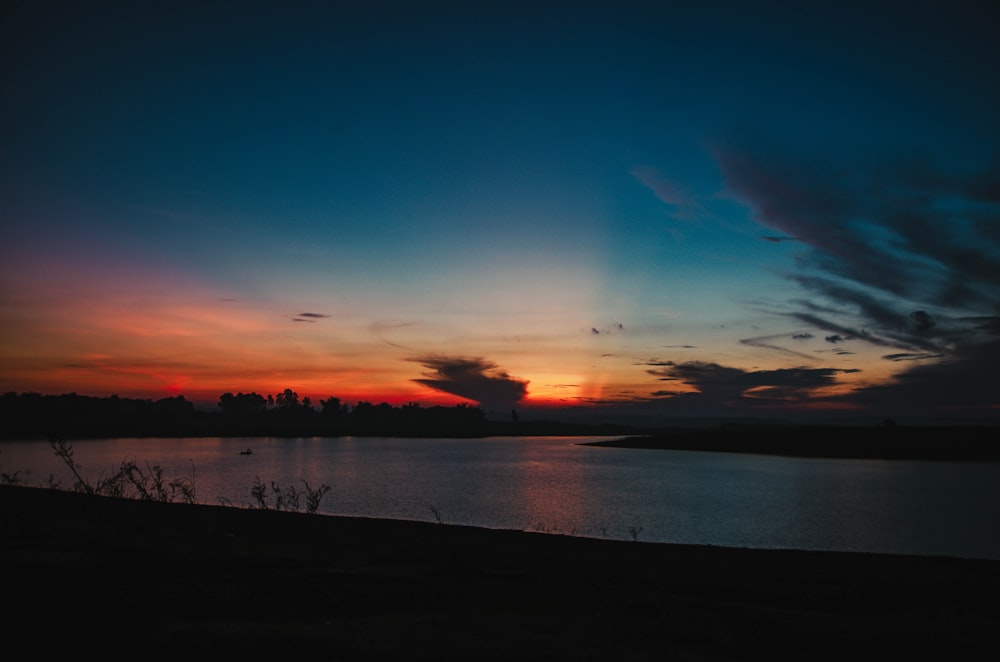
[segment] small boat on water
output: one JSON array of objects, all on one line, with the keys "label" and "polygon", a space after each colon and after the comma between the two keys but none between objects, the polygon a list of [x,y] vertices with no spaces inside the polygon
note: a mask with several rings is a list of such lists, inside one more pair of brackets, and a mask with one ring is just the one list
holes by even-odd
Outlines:
[{"label": "small boat on water", "polygon": [[241,455],[250,455],[252,454],[252,450],[249,448],[248,448],[245,450],[240,452]]}]

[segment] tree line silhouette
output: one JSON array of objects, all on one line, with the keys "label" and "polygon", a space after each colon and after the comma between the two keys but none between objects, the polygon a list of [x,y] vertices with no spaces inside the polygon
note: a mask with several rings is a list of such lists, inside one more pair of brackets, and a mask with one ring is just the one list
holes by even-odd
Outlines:
[{"label": "tree line silhouette", "polygon": [[264,396],[257,393],[225,393],[220,396],[217,411],[200,410],[182,395],[154,400],[117,397],[95,397],[75,394],[49,395],[7,392],[0,399],[0,439],[55,439],[166,436],[329,436],[362,435],[419,436],[481,436],[497,432],[481,408],[465,404],[423,407],[417,403],[395,406],[362,401],[350,405],[335,397],[321,400],[316,407],[308,397],[300,399],[295,391],[287,389],[275,395]]}]

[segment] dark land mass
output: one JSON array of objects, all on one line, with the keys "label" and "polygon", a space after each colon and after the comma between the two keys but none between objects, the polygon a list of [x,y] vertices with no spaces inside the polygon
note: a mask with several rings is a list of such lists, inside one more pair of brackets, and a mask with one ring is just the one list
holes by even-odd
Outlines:
[{"label": "dark land mass", "polygon": [[580,435],[585,436],[638,434],[645,431],[641,428],[622,424],[542,421],[518,421],[515,412],[506,420],[490,420],[481,408],[467,405],[425,407],[415,404],[396,406],[366,402],[347,405],[334,398],[322,401],[319,409],[307,401],[300,403],[295,393],[287,391],[290,395],[273,404],[258,394],[223,394],[218,411],[200,411],[182,396],[152,400],[127,398],[82,396],[75,393],[56,395],[6,393],[0,396],[0,440],[48,439],[55,440],[136,437],[328,437],[351,436],[439,437],[478,438],[492,436]]},{"label": "dark land mass", "polygon": [[836,458],[986,461],[1000,461],[1000,428],[993,426],[913,426],[891,425],[870,426],[733,424],[714,428],[694,429],[679,428],[603,441],[588,442],[588,445],[610,447],[766,454],[800,457]]},{"label": "dark land mass", "polygon": [[304,654],[323,660],[709,660],[976,659],[995,646],[1000,624],[1000,561],[931,557],[725,548],[593,539],[425,523],[118,499],[40,488],[0,486],[0,542],[3,558],[5,648],[45,657],[127,656],[158,659],[225,654],[226,659],[287,659]]},{"label": "dark land mass", "polygon": [[255,394],[222,394],[218,411],[201,411],[181,396],[154,400],[82,396],[75,394],[51,395],[6,393],[0,396],[0,440],[39,440],[60,441],[97,438],[220,437],[341,437],[345,436],[446,437],[463,438],[545,436],[618,437],[595,445],[640,448],[758,453],[813,457],[1000,460],[1000,418],[958,423],[933,422],[898,424],[888,419],[879,424],[861,423],[847,419],[835,424],[801,424],[763,419],[718,419],[680,418],[658,426],[592,421],[520,420],[514,411],[508,420],[489,419],[481,408],[465,405],[423,407],[417,404],[394,406],[364,402],[347,405],[334,398],[320,401],[319,408],[287,389],[276,399]]}]

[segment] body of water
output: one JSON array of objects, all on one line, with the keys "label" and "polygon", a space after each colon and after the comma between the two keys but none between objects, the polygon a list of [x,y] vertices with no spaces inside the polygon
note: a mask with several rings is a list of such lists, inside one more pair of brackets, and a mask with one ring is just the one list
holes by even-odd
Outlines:
[{"label": "body of water", "polygon": [[[323,514],[405,519],[614,539],[745,547],[877,552],[1000,559],[1000,463],[811,459],[739,454],[592,447],[580,444],[597,439],[557,437],[454,439],[348,438],[232,438],[91,440],[72,442],[74,459],[90,482],[114,473],[123,461],[136,461],[142,468],[160,466],[164,479],[189,478],[194,484],[198,503],[252,507],[257,504],[251,492],[256,481],[265,484],[272,505],[272,488],[304,490],[329,486],[318,511]],[[69,490],[72,474],[46,441],[0,441],[0,472],[10,475],[18,471],[24,485],[48,485],[51,476]]]}]

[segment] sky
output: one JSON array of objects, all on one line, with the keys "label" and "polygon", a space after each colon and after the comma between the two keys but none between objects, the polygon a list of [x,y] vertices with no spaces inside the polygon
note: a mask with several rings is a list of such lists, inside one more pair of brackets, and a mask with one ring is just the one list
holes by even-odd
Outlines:
[{"label": "sky", "polygon": [[272,394],[290,387],[302,397],[427,405],[477,404],[489,412],[615,416],[1000,416],[1000,77],[1000,7],[994,2],[491,2],[14,2],[2,11],[0,250],[0,391],[155,398],[180,395],[210,407],[224,392]]}]

